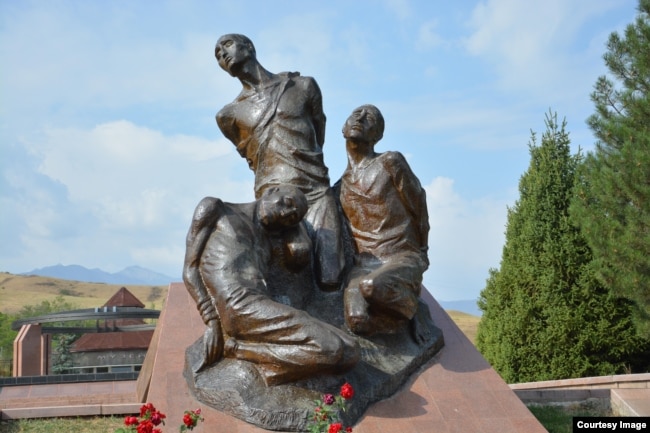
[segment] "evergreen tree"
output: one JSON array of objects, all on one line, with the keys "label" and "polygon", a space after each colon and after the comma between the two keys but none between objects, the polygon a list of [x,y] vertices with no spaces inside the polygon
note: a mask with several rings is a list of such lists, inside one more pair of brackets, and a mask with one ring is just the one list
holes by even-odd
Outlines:
[{"label": "evergreen tree", "polygon": [[73,366],[72,356],[70,350],[72,344],[76,338],[76,336],[72,334],[56,334],[53,339],[52,360],[52,372],[55,374],[62,374],[71,373],[71,369]]},{"label": "evergreen tree", "polygon": [[478,302],[483,314],[478,329],[476,346],[507,382],[534,381],[620,373],[637,361],[635,357],[646,347],[635,334],[627,302],[613,297],[608,290],[600,286],[593,275],[591,253],[579,231],[571,222],[568,212],[580,156],[570,154],[570,140],[564,122],[558,127],[556,115],[549,114],[546,118],[547,128],[538,147],[534,133],[529,145],[531,158],[530,166],[519,182],[520,199],[509,209],[505,243],[499,269],[492,269]]},{"label": "evergreen tree", "polygon": [[637,19],[625,29],[624,36],[614,33],[610,35],[607,45],[608,52],[604,56],[605,63],[619,86],[604,76],[597,79],[592,97],[597,112],[587,120],[597,139],[595,151],[588,154],[582,168],[574,202],[571,210],[593,252],[599,280],[616,295],[626,297],[632,301],[639,333],[650,339],[650,18],[650,0],[641,0]]}]

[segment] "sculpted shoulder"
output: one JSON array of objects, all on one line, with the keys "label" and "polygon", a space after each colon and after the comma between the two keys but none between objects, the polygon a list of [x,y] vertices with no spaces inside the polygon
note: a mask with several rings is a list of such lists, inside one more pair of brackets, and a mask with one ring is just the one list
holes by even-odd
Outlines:
[{"label": "sculpted shoulder", "polygon": [[316,92],[316,93],[320,94],[320,90],[318,85],[316,81],[313,77],[297,75],[292,77],[292,79],[300,89],[308,93],[312,93]]},{"label": "sculpted shoulder", "polygon": [[401,168],[408,165],[405,157],[400,152],[396,151],[386,151],[378,156],[382,162],[383,166],[387,169],[396,168],[394,167]]}]

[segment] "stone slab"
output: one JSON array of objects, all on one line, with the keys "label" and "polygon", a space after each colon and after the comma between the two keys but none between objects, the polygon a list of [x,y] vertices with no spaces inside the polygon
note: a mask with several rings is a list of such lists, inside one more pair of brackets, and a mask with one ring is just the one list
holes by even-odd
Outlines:
[{"label": "stone slab", "polygon": [[[412,376],[410,380],[392,397],[372,405],[354,428],[355,433],[379,433],[388,432],[411,433],[446,432],[501,433],[541,433],[546,431],[516,395],[492,368],[429,293],[424,290],[422,296],[429,306],[434,322],[443,332],[445,345],[433,359]],[[156,351],[146,354],[152,364],[152,374],[145,399],[167,415],[168,425],[180,424],[184,411],[201,407],[205,420],[202,431],[227,431],[231,433],[261,433],[265,430],[198,403],[191,395],[183,375],[185,349],[203,334],[204,327],[193,301],[181,283],[171,283],[165,306],[158,323]]]},{"label": "stone slab", "polygon": [[136,414],[140,411],[141,403],[123,403],[119,404],[95,404],[73,405],[72,406],[64,405],[41,407],[2,408],[0,417],[4,420],[11,420],[29,418],[40,418],[92,416],[107,416],[111,415],[115,416]]},{"label": "stone slab", "polygon": [[136,381],[121,381],[119,382],[103,382],[69,383],[34,385],[10,386],[0,387],[0,411],[2,411],[2,419],[37,418],[52,417],[102,415],[120,415],[136,413],[141,405],[136,398]]},{"label": "stone slab", "polygon": [[622,416],[650,416],[650,389],[644,388],[625,388],[621,389],[611,389],[611,404],[617,415]]}]

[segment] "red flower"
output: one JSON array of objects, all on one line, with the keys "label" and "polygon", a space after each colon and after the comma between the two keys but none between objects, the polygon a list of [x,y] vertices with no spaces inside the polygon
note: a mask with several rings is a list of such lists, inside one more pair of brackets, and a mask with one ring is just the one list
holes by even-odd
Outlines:
[{"label": "red flower", "polygon": [[347,400],[350,399],[354,396],[354,390],[352,386],[348,383],[347,382],[343,385],[342,385],[340,394],[343,398]]},{"label": "red flower", "polygon": [[192,417],[189,413],[185,413],[185,414],[183,417],[183,422],[187,427],[191,427],[194,425],[194,421]]},{"label": "red flower", "polygon": [[155,411],[151,416],[151,418],[150,418],[153,424],[153,425],[157,426],[163,422],[162,420],[167,417],[165,415],[158,411]]},{"label": "red flower", "polygon": [[154,427],[153,423],[149,420],[144,420],[140,422],[140,423],[137,427],[137,433],[153,433]]},{"label": "red flower", "polygon": [[138,418],[133,416],[127,416],[126,418],[125,416],[124,422],[126,426],[129,426],[138,424]]},{"label": "red flower", "polygon": [[143,405],[140,410],[140,416],[143,417],[148,412],[150,413],[155,411],[156,410],[152,403],[147,403]]},{"label": "red flower", "polygon": [[342,424],[340,423],[333,423],[329,426],[328,433],[338,433],[340,432],[342,428]]},{"label": "red flower", "polygon": [[353,430],[352,427],[347,427],[345,431],[348,433],[352,433]]},{"label": "red flower", "polygon": [[330,394],[325,394],[323,397],[323,403],[327,405],[331,405],[334,404],[335,400],[335,399],[334,395]]}]

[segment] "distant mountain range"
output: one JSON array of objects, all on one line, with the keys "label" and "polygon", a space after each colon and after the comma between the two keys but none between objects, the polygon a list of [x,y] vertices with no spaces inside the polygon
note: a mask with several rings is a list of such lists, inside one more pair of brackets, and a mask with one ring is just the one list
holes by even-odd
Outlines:
[{"label": "distant mountain range", "polygon": [[149,285],[167,285],[172,282],[180,280],[137,266],[130,266],[116,273],[109,273],[97,268],[93,269],[89,269],[79,265],[60,265],[51,266],[33,270],[21,275],[34,275],[69,280],[88,282],[112,284]]}]

